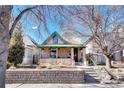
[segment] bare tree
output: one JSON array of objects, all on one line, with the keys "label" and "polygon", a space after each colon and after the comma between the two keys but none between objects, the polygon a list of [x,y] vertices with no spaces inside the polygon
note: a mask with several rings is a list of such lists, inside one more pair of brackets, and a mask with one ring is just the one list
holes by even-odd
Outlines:
[{"label": "bare tree", "polygon": [[11,12],[11,6],[0,6],[0,87],[3,88],[5,87],[5,77],[6,65],[8,50],[7,52],[8,48],[8,47],[10,36],[6,34],[10,33],[9,32],[9,23]]},{"label": "bare tree", "polygon": [[[102,15],[105,13],[101,13],[100,8],[101,10],[103,9],[104,11],[104,7],[102,5],[101,9],[100,6],[39,6],[35,5],[37,6],[23,6],[23,8],[18,7],[19,12],[20,11],[18,15],[15,17],[13,22],[10,22],[12,7],[13,6],[0,6],[0,87],[5,87],[5,78],[6,64],[8,52],[8,47],[10,40],[12,34],[15,27],[18,22],[22,17],[26,19],[25,20],[28,18],[32,19],[33,22],[37,24],[39,28],[38,31],[41,37],[41,32],[40,30],[42,26],[48,34],[49,32],[49,30],[47,26],[47,18],[51,18],[51,20],[54,20],[62,28],[61,26],[64,24],[72,23],[72,19],[76,24],[79,23],[85,28],[89,29],[90,30],[86,30],[90,32],[95,41],[99,46],[104,54],[108,61],[106,62],[108,67],[110,67],[111,56],[117,51],[122,48],[121,43],[122,45],[123,38],[119,36],[119,38],[118,35],[120,34],[114,34],[115,33],[119,33],[120,29],[123,31],[123,11],[122,7],[118,6],[119,7],[108,6],[106,9],[106,15]],[[110,33],[111,32],[113,33],[112,39],[106,39],[106,33]],[[111,46],[108,44],[111,42],[113,42]],[[9,27],[10,24],[10,29]],[[116,36],[116,41],[115,39]]]},{"label": "bare tree", "polygon": [[[22,17],[24,14],[31,10],[39,6],[36,6],[28,7],[21,11],[20,12],[19,14],[12,23],[10,21],[11,17],[12,6],[0,6],[0,87],[3,88],[5,87],[5,77],[6,67],[6,63],[8,55],[8,48],[11,36],[15,27],[18,22]],[[10,29],[9,27],[10,23],[11,23]]]},{"label": "bare tree", "polygon": [[123,16],[124,16],[123,6],[81,6],[79,7],[75,7],[75,10],[78,10],[74,13],[72,13],[73,17],[76,17],[78,21],[79,24],[83,26],[83,27],[87,29],[91,35],[94,41],[99,47],[104,55],[106,59],[106,65],[109,69],[111,66],[111,62],[113,54],[114,54],[119,51],[123,49],[124,49],[124,38],[122,34],[123,32],[124,34],[124,20]]},{"label": "bare tree", "polygon": [[18,8],[19,14],[15,17],[14,18],[12,22],[10,22],[10,19],[13,17],[11,16],[12,8],[14,6],[0,6],[0,87],[3,88],[5,87],[5,77],[6,67],[6,63],[8,55],[8,48],[11,36],[12,36],[13,31],[16,26],[16,25],[21,18],[23,18],[25,22],[27,20],[25,19],[29,19],[33,22],[37,24],[39,29],[38,30],[39,35],[42,36],[42,34],[40,30],[43,26],[45,30],[48,34],[49,32],[49,30],[47,26],[47,18],[52,18],[50,19],[56,21],[58,25],[62,24],[63,19],[65,22],[66,20],[64,19],[67,19],[65,15],[66,15],[66,13],[67,5],[66,7],[60,6],[40,6],[34,5],[36,6],[21,6],[21,8],[17,6]]}]

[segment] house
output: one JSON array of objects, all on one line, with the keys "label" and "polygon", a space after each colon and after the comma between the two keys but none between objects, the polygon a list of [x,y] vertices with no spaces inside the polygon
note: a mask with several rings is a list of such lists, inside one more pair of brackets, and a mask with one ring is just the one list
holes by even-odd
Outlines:
[{"label": "house", "polygon": [[[42,44],[38,44],[29,36],[26,37],[26,41],[27,40],[25,46],[25,53],[24,58],[22,64],[23,65],[31,65],[41,63],[46,63],[58,65],[58,64],[73,66],[79,63],[83,64],[83,60],[85,60],[83,56],[83,53],[86,53],[84,52],[83,51],[85,47],[81,44],[76,42],[73,42],[73,40],[68,40],[68,41],[61,36],[56,32],[52,33]],[[29,45],[27,42],[28,41],[30,41],[31,44]]]},{"label": "house", "polygon": [[[86,47],[86,55],[90,55],[88,54],[92,55],[94,63],[92,63],[97,65],[100,64],[105,64],[106,62],[106,60],[103,53],[102,52],[102,51],[96,43],[93,38],[94,37],[90,37],[90,39],[89,37],[87,41],[86,39],[86,41],[83,45],[87,46]],[[105,33],[105,39],[108,40],[107,42],[110,48],[114,45],[111,44],[115,42],[112,41],[114,37],[115,41],[118,40],[122,43],[119,43],[122,45],[119,45],[123,47],[121,48],[122,47],[118,47],[120,51],[119,51],[114,54],[113,53],[112,60],[113,61],[117,63],[118,62],[124,62],[124,47],[123,49],[124,45],[124,41],[120,41],[120,39],[123,39],[124,40],[123,36],[124,34],[123,30],[119,30],[118,34],[119,36],[119,37],[115,39],[115,34],[116,36],[117,32],[112,32],[114,33],[111,32]]]},{"label": "house", "polygon": [[[88,38],[88,40],[84,41],[86,43],[82,43],[84,44],[75,41],[71,39],[67,39],[63,36],[61,36],[56,32],[52,33],[42,44],[38,44],[29,36],[26,37],[25,50],[25,55],[23,60],[22,65],[31,65],[41,63],[47,63],[53,65],[51,64],[60,65],[67,65],[71,66],[80,65],[86,65],[84,66],[92,65],[105,64],[106,61],[104,56],[99,47],[94,41],[92,37]],[[120,51],[113,56],[113,60],[116,61],[120,61],[124,59],[124,50]],[[88,60],[86,55],[89,55],[87,54],[91,54],[93,55],[93,59],[91,63],[89,60]]]}]

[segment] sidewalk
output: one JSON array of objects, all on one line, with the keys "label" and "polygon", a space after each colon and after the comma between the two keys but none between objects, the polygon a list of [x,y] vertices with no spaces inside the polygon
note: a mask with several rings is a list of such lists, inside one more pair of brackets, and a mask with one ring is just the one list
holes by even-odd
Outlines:
[{"label": "sidewalk", "polygon": [[6,88],[124,88],[124,84],[23,84],[19,83],[21,84],[6,84]]}]

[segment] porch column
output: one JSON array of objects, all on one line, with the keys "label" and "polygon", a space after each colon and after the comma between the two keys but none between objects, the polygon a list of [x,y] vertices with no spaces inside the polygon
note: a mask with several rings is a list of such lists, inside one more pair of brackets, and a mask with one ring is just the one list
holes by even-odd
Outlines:
[{"label": "porch column", "polygon": [[56,48],[56,58],[58,58],[58,48]]},{"label": "porch column", "polygon": [[74,56],[74,48],[71,48],[71,53],[72,65],[75,65]]},{"label": "porch column", "polygon": [[122,62],[124,62],[124,50],[122,50]]},{"label": "porch column", "polygon": [[40,52],[39,53],[40,56],[39,56],[41,60],[43,54],[43,50],[41,49],[39,49]]},{"label": "porch column", "polygon": [[86,48],[83,48],[83,60],[84,66],[88,66],[88,61],[86,59]]},{"label": "porch column", "polygon": [[122,50],[122,55],[124,58],[124,50]]}]

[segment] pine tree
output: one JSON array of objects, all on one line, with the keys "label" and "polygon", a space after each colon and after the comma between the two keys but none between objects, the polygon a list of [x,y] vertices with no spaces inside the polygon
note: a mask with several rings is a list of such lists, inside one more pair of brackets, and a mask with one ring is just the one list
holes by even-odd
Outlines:
[{"label": "pine tree", "polygon": [[8,62],[13,63],[15,67],[16,66],[18,65],[16,64],[20,64],[23,60],[24,52],[24,47],[22,34],[21,27],[18,27],[21,25],[18,25],[13,33],[10,44],[9,49]]}]

